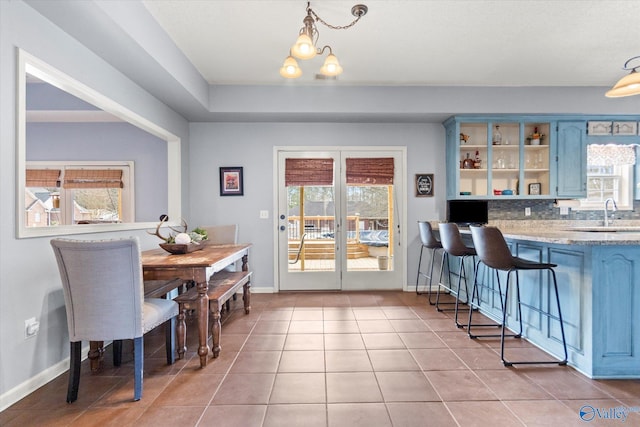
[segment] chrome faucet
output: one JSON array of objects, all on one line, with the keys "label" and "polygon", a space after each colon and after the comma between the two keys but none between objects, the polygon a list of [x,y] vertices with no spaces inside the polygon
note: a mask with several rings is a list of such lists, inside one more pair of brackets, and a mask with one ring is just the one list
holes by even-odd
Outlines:
[{"label": "chrome faucet", "polygon": [[604,226],[607,227],[610,225],[609,214],[608,205],[611,201],[613,205],[613,209],[611,211],[612,219],[611,217],[611,222],[613,222],[613,215],[617,210],[617,205],[614,199],[612,198],[607,198],[604,203]]}]

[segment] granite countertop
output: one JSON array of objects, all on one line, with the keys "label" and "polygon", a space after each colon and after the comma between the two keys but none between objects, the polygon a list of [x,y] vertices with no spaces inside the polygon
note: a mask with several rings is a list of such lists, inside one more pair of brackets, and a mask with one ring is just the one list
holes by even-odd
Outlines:
[{"label": "granite countertop", "polygon": [[[556,244],[579,245],[640,245],[640,221],[624,221],[618,220],[605,229],[600,221],[533,221],[491,221],[489,225],[498,227],[506,239],[523,240]],[[469,228],[460,228],[461,233],[466,234],[470,233]]]}]

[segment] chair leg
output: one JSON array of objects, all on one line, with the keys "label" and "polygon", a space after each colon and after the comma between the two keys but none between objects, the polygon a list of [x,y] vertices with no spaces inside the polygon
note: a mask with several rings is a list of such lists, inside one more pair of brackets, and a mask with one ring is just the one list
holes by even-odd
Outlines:
[{"label": "chair leg", "polygon": [[[460,299],[460,295],[462,278],[464,269],[464,257],[460,257],[458,275],[457,291],[455,293],[456,297],[454,315],[454,323],[459,329],[462,325],[458,321],[458,315]],[[466,296],[468,301],[468,291]],[[465,287],[466,285],[466,277],[465,279]]]},{"label": "chair leg", "polygon": [[[466,259],[466,256],[460,257],[460,262],[458,276],[458,282],[456,294],[454,321],[457,328],[463,328],[465,325],[459,322],[458,321],[458,313],[461,309],[459,309],[462,280],[464,277],[465,287],[465,300],[462,304],[468,304],[470,300],[469,297],[469,292],[468,281],[466,271],[464,264],[464,260]],[[474,277],[475,275],[475,269],[474,271]]]},{"label": "chair leg", "polygon": [[113,340],[112,346],[113,358],[113,362],[114,366],[121,366],[122,356],[122,340]]},{"label": "chair leg", "polygon": [[[558,317],[556,318],[549,312],[542,312],[534,308],[537,311],[551,318],[554,318],[560,322],[564,353],[564,359],[560,361],[550,361],[546,360],[542,361],[507,361],[504,356],[504,324],[503,327],[503,336],[501,342],[501,356],[504,366],[511,366],[515,364],[557,364],[563,366],[567,364],[568,355],[567,352],[565,335],[560,306],[559,295],[557,288],[557,284],[555,272],[552,268],[547,269],[552,273],[554,284],[554,288],[558,310]],[[523,331],[521,305],[519,289],[519,281],[518,272],[516,269],[516,287],[517,297],[518,315],[520,318],[520,335]],[[505,313],[504,317],[506,322],[506,306],[507,298],[505,292]],[[507,279],[507,290],[509,285],[508,281],[511,271],[508,272]]]},{"label": "chair leg", "polygon": [[175,362],[175,358],[176,334],[176,317],[173,317],[167,321],[165,325],[165,341],[167,364],[171,365]]},{"label": "chair leg", "polygon": [[[467,331],[469,338],[473,339],[483,337],[500,337],[500,334],[485,334],[479,335],[471,333],[472,327],[501,327],[501,323],[493,324],[472,324],[472,316],[475,308],[479,309],[481,304],[482,291],[478,291],[478,276],[480,263],[481,261],[475,263],[474,272],[474,280],[471,294],[471,298],[469,301],[469,314],[467,326]],[[475,295],[477,304],[472,303]],[[498,287],[501,299],[500,287],[498,281]],[[482,288],[485,288],[483,284]],[[502,304],[502,298],[501,300],[501,306]]]},{"label": "chair leg", "polygon": [[561,332],[563,345],[564,355],[564,359],[558,364],[563,365],[567,365],[568,356],[566,340],[560,304],[559,295],[556,276],[554,270],[550,268],[549,271],[551,272],[554,284],[554,289],[555,293],[558,312],[558,318],[560,325]]},{"label": "chair leg", "polygon": [[138,401],[142,398],[143,382],[144,354],[144,342],[143,337],[135,337],[134,340],[134,401]]},{"label": "chair leg", "polygon": [[[451,295],[454,291],[450,288],[451,284],[451,273],[448,264],[449,254],[445,251],[443,254],[441,265],[441,270],[440,272],[438,285],[436,293],[436,298],[435,303],[431,303],[431,299],[429,304],[435,305],[437,311],[451,311],[455,309],[446,309],[440,308],[440,305],[455,305],[457,302],[440,302],[440,292],[441,288],[448,289]],[[448,287],[442,284],[442,278],[444,271],[445,264],[447,266],[448,284],[447,282]],[[455,296],[457,297],[457,293]]]},{"label": "chair leg", "polygon": [[70,342],[70,367],[68,388],[66,403],[72,403],[77,400],[79,386],[81,362],[81,340],[76,342]]},{"label": "chair leg", "polygon": [[[421,266],[423,255],[424,246],[422,244],[421,246],[418,267],[417,271],[416,288],[416,294],[420,295],[424,293],[425,292],[419,292],[419,284],[421,273]],[[430,288],[428,292],[429,297],[430,295]]]}]

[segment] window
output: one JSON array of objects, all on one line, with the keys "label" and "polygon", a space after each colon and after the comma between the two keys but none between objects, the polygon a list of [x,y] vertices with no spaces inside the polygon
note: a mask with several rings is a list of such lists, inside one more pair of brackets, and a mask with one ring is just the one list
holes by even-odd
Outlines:
[{"label": "window", "polygon": [[34,199],[27,201],[26,207],[34,206],[38,200],[46,213],[47,223],[32,222],[32,226],[41,226],[48,227],[60,225],[134,222],[133,192],[133,162],[27,162],[27,191]]},{"label": "window", "polygon": [[633,147],[617,145],[600,145],[592,144],[588,146],[587,167],[587,199],[580,199],[580,210],[598,210],[603,209],[604,201],[609,198],[613,198],[616,202],[618,209],[623,210],[633,210],[633,188],[635,155]]}]

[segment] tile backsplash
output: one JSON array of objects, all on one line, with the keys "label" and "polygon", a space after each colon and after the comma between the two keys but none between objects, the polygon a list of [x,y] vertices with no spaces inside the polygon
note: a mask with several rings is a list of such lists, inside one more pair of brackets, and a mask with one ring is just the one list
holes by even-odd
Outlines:
[{"label": "tile backsplash", "polygon": [[[490,200],[488,204],[489,211],[488,215],[490,221],[501,220],[572,220],[576,221],[583,220],[603,220],[603,210],[585,210],[577,211],[570,208],[569,215],[560,215],[560,208],[554,206],[554,200]],[[620,210],[615,213],[615,218],[623,220],[640,220],[640,201],[634,201],[634,209],[631,211],[622,211]],[[531,208],[531,216],[525,216],[525,208]]]}]

